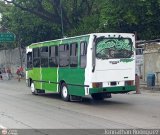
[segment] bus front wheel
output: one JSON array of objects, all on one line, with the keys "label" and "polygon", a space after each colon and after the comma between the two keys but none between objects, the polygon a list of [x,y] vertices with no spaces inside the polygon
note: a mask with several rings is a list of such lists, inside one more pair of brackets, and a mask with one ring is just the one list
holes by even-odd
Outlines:
[{"label": "bus front wheel", "polygon": [[31,91],[33,95],[37,95],[37,92],[35,88],[34,82],[31,82]]},{"label": "bus front wheel", "polygon": [[61,96],[64,101],[69,101],[70,99],[70,94],[69,96],[67,85],[64,83],[62,83],[61,88]]},{"label": "bus front wheel", "polygon": [[103,93],[95,93],[91,95],[94,101],[95,100],[104,100],[104,96]]}]

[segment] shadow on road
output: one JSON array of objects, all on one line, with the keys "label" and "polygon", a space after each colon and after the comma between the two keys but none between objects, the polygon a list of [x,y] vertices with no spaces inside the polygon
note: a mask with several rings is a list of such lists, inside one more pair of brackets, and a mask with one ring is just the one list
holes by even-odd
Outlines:
[{"label": "shadow on road", "polygon": [[[67,102],[63,101],[63,102],[68,103],[78,104],[85,105],[92,105],[97,106],[95,105],[100,106],[107,106],[105,105],[110,106],[112,106],[116,105],[114,106],[121,105],[130,106],[131,104],[127,102],[123,101],[116,100],[116,97],[115,100],[113,98],[109,99],[107,99],[100,101],[93,100],[91,97],[84,97],[83,96],[82,101],[77,101]],[[62,102],[61,96],[58,94],[39,94],[41,95],[37,95],[45,98],[48,98],[56,100],[61,100]]]}]

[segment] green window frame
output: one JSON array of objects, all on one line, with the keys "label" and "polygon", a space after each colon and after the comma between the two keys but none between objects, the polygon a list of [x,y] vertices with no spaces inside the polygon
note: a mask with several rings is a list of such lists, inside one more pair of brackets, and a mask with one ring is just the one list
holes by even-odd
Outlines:
[{"label": "green window frame", "polygon": [[85,68],[87,63],[87,47],[88,45],[86,41],[82,41],[81,43],[80,41],[80,66],[81,68]]},{"label": "green window frame", "polygon": [[69,59],[69,44],[62,44],[64,45],[60,45],[59,48],[59,67],[69,67],[69,62],[70,64]]},{"label": "green window frame", "polygon": [[59,62],[58,58],[59,60],[58,53],[58,46],[53,46],[49,47],[49,67],[58,67],[58,60]]},{"label": "green window frame", "polygon": [[28,52],[27,55],[27,68],[32,68],[33,66],[33,59],[32,52]]},{"label": "green window frame", "polygon": [[40,49],[38,48],[33,48],[33,67],[40,67]]},{"label": "green window frame", "polygon": [[41,47],[40,50],[41,66],[42,67],[48,67],[48,58],[49,52],[48,47]]},{"label": "green window frame", "polygon": [[70,45],[70,67],[77,67],[78,65],[78,43],[76,42],[72,43]]}]

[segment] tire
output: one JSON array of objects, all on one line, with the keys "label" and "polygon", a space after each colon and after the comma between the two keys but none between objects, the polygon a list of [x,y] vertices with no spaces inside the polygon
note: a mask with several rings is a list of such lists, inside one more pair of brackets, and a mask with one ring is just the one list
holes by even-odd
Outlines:
[{"label": "tire", "polygon": [[61,98],[65,101],[70,101],[70,96],[68,92],[68,88],[66,84],[64,83],[62,83],[61,88]]},{"label": "tire", "polygon": [[95,100],[104,100],[104,96],[103,93],[95,93],[91,95],[94,101]]},{"label": "tire", "polygon": [[36,91],[34,83],[32,80],[31,85],[31,91],[33,95],[39,95],[37,93],[37,89]]}]

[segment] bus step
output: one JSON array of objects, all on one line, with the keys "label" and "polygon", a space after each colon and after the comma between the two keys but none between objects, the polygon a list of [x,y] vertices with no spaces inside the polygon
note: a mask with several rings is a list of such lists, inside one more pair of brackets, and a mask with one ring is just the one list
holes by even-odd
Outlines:
[{"label": "bus step", "polygon": [[70,95],[70,101],[82,101],[82,97],[78,96]]},{"label": "bus step", "polygon": [[37,93],[40,94],[45,94],[45,90],[39,90],[38,88]]}]

